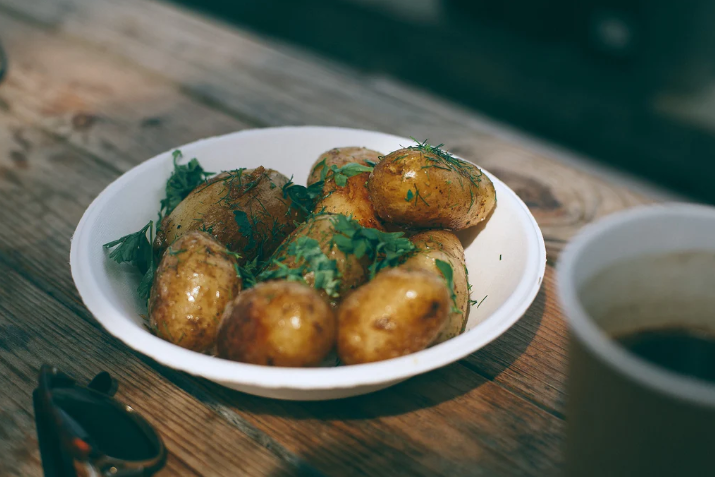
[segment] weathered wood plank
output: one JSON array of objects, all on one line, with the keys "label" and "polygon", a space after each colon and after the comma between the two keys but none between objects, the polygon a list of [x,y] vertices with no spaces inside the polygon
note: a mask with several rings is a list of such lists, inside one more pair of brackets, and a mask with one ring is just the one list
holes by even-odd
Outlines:
[{"label": "weathered wood plank", "polygon": [[[15,283],[27,279],[46,316],[56,315],[82,331],[73,344],[93,343],[96,362],[119,366],[96,349],[117,350],[137,371],[123,370],[128,382],[152,382],[149,396],[171,401],[177,393],[185,416],[172,421],[174,414],[161,417],[190,436],[203,415],[217,434],[201,438],[204,446],[230,435],[226,442],[248,442],[246,449],[273,449],[262,463],[291,471],[304,470],[297,454],[325,473],[347,474],[546,475],[558,468],[562,425],[565,328],[554,299],[553,269],[549,269],[542,293],[525,318],[500,339],[462,362],[417,378],[384,392],[334,403],[282,403],[243,395],[165,368],[130,351],[97,329],[75,292],[66,262],[72,230],[87,204],[113,177],[145,158],[190,140],[248,126],[317,123],[369,128],[446,142],[454,151],[487,167],[519,192],[537,216],[548,241],[550,258],[555,258],[562,244],[581,226],[599,216],[644,201],[642,197],[494,137],[492,131],[470,113],[420,93],[408,92],[388,81],[367,77],[177,10],[157,2],[89,0],[0,0],[0,31],[15,61],[9,80],[0,89],[0,126],[0,239],[0,258]],[[203,457],[214,449],[193,447],[176,436],[176,472],[193,469],[202,474],[217,472]],[[0,307],[11,307],[14,321],[38,310],[22,303],[23,295],[0,293]],[[57,324],[48,332],[29,321],[28,337],[41,328],[40,345],[54,351],[71,348],[46,341],[48,336],[71,334]],[[31,440],[29,413],[20,405],[8,419]],[[7,361],[21,382],[37,369],[13,359]],[[220,447],[214,457],[232,465],[248,456],[239,452],[233,461],[223,455],[234,447]],[[84,378],[97,371],[58,356]],[[151,367],[208,406],[209,410],[150,371]],[[24,458],[28,476],[37,471],[36,455]],[[0,399],[11,402],[26,388],[14,388]],[[133,387],[126,400],[148,396]]]},{"label": "weathered wood plank", "polygon": [[[304,456],[321,471],[343,473],[364,471],[370,474],[388,473],[409,467],[410,474],[455,473],[532,475],[533,470],[552,469],[557,466],[561,421],[462,366],[456,365],[404,385],[377,395],[326,405],[277,402],[241,395],[210,384],[208,395],[219,396],[220,401],[212,406],[215,412],[241,418],[286,447],[288,452]],[[6,231],[0,236],[0,259],[31,279],[35,284],[84,318],[84,327],[92,320],[78,301],[65,262],[73,226],[88,201],[116,172],[76,150],[68,150],[63,142],[25,126],[22,137],[30,146],[26,164],[20,167],[9,161],[2,164],[6,180],[0,183],[0,200],[10,208],[0,211],[0,220],[9,225],[7,231],[24,231],[20,237]],[[179,375],[150,362],[150,366],[177,381]],[[20,126],[8,119],[3,125],[0,114],[0,133]],[[171,390],[150,394],[153,399],[169,400]],[[195,378],[183,378],[187,389],[195,395]],[[56,349],[77,349],[83,347],[59,341]],[[50,332],[26,329],[26,334],[46,337]],[[183,420],[190,426],[197,421],[185,410]],[[376,446],[385,447],[385,452],[368,458]],[[448,452],[438,446],[447,444],[463,453]],[[408,465],[399,457],[407,452],[413,457]],[[317,451],[315,442],[324,442],[328,448]],[[12,145],[12,140],[0,138],[0,144]],[[17,297],[11,303],[14,307],[25,300]],[[467,394],[470,404],[456,399]],[[382,416],[386,407],[395,416]],[[115,341],[102,332],[103,341]],[[125,348],[115,345],[128,354],[134,354]],[[464,409],[474,407],[466,416]],[[99,332],[95,329],[88,342]],[[314,423],[307,427],[305,418]],[[10,302],[9,294],[1,300]],[[472,448],[484,450],[475,454]],[[498,423],[510,431],[505,433]],[[183,447],[179,455],[185,459]],[[86,184],[88,176],[95,179]]]},{"label": "weathered wood plank", "polygon": [[[389,80],[371,77],[321,60],[298,50],[231,28],[160,2],[144,0],[130,0],[118,3],[107,0],[59,0],[60,6],[55,5],[56,0],[36,0],[31,7],[21,0],[0,0],[0,5],[43,22],[67,36],[120,56],[178,83],[186,93],[217,104],[241,117],[264,125],[319,124],[367,128],[442,142],[465,157],[500,173],[505,171],[504,180],[523,192],[543,230],[550,255],[555,259],[564,242],[585,223],[616,210],[646,201],[643,197],[578,171],[559,162],[510,144],[508,137],[500,138],[498,128],[468,111],[424,94],[411,92]],[[37,4],[54,4],[46,11],[38,12]]]},{"label": "weathered wood plank", "polygon": [[313,403],[273,402],[223,389],[209,383],[204,384],[214,395],[242,413],[259,428],[281,440],[289,449],[316,464],[323,472],[333,475],[552,475],[558,473],[562,440],[563,422],[520,399],[457,363],[445,368],[420,376],[381,392],[340,401]]},{"label": "weathered wood plank", "polygon": [[121,343],[79,317],[39,290],[31,283],[7,267],[0,266],[0,324],[2,340],[0,348],[0,407],[3,411],[2,431],[13,439],[1,439],[0,475],[37,475],[38,456],[33,424],[31,392],[36,385],[37,372],[42,363],[52,363],[81,380],[87,381],[99,370],[107,370],[119,380],[120,386],[117,398],[131,405],[160,430],[173,457],[169,461],[169,472],[232,476],[239,472],[256,475],[275,473],[288,474],[295,468],[249,438],[192,397],[176,388],[141,362]]},{"label": "weathered wood plank", "polygon": [[[223,134],[253,126],[188,97],[174,83],[94,49],[82,48],[75,42],[59,39],[54,35],[38,27],[9,17],[0,13],[0,29],[5,47],[13,56],[12,68],[0,91],[0,100],[13,114],[93,154],[96,158],[124,171],[140,162],[169,148],[209,136]],[[15,157],[21,158],[24,152],[19,143]]]},{"label": "weathered wood plank", "polygon": [[[66,262],[73,225],[93,195],[118,173],[87,156],[77,153],[61,142],[0,113],[0,140],[3,150],[0,156],[0,200],[2,204],[0,242],[0,321],[2,325],[0,353],[0,367],[6,367],[0,374],[1,388],[13,389],[5,394],[0,408],[14,413],[22,419],[15,427],[24,427],[29,440],[32,433],[30,393],[41,362],[55,364],[85,380],[101,368],[113,373],[125,384],[121,397],[152,418],[166,439],[170,448],[182,461],[172,460],[174,467],[192,469],[203,475],[235,475],[236,469],[244,468],[255,474],[294,470],[300,461],[275,442],[271,451],[222,419],[214,412],[155,373],[138,359],[135,353],[101,330],[83,307],[74,289]],[[16,146],[12,136],[17,129],[23,131],[22,138],[28,146],[26,161],[14,161],[7,148]],[[79,317],[36,288],[38,283],[42,290],[59,298],[64,305],[84,315]],[[221,462],[209,466],[208,454]],[[30,454],[28,458],[31,464],[37,460]],[[19,475],[24,475],[23,467],[17,467]],[[3,463],[13,459],[0,458]]]},{"label": "weathered wood plank", "polygon": [[566,395],[565,388],[567,361],[567,329],[557,302],[554,267],[548,265],[541,290],[534,303],[521,320],[495,341],[463,360],[464,364],[508,389],[527,398],[557,416],[563,416]]},{"label": "weathered wood plank", "polygon": [[[147,145],[148,141],[154,141],[157,149],[165,149],[181,141],[185,133],[183,129],[169,129],[158,137],[153,129],[129,131],[116,125],[131,123],[130,116],[154,115],[156,104],[148,101],[131,107],[105,109],[101,115],[103,119],[80,135],[73,134],[61,136],[79,148],[89,150],[99,159],[108,156],[110,164],[122,170],[156,151],[154,145]],[[147,82],[152,85],[144,94],[149,97],[160,89],[162,81],[148,78],[124,64],[117,65],[91,50],[60,38],[53,41],[50,51],[58,73],[52,76],[53,82],[44,84],[49,98],[53,95],[50,91],[61,91],[67,89],[82,76],[75,76],[73,65],[80,71],[95,65],[109,78],[130,79],[111,83],[112,96],[97,95],[94,88],[79,87],[74,90],[79,103],[92,103],[93,108],[70,110],[69,115],[74,119],[84,111],[96,115],[94,107],[119,102],[116,98],[141,90]],[[55,221],[58,212],[71,213],[67,218],[70,225],[78,221],[83,209],[75,204],[85,204],[117,174],[114,168],[87,173],[89,165],[76,164],[68,169],[38,159],[36,176],[47,180],[25,188],[49,191],[53,187],[48,182],[58,174],[62,176],[82,174],[84,180],[66,191],[60,200],[46,193],[40,194],[39,199],[47,199],[50,214],[40,212],[42,202],[36,204],[34,214]],[[486,157],[494,159],[496,170],[514,185],[532,208],[560,217],[561,202],[553,196],[550,188],[541,187],[539,182],[529,180],[528,175],[514,174],[512,170],[525,169],[519,161],[523,153],[518,149],[504,146],[488,153]],[[24,61],[15,66],[14,73],[18,78],[32,77],[33,69],[23,64],[32,65],[50,61],[45,55],[47,34],[29,25],[20,25],[0,15],[0,24],[11,43],[21,45]],[[27,99],[32,92],[23,88],[24,81],[9,82],[6,94],[13,112],[59,135],[64,127],[59,120],[54,123],[48,121],[42,110],[32,107],[42,103]],[[19,126],[13,126],[4,144],[14,145],[7,151],[11,160],[8,174],[13,174],[14,165],[29,167],[26,149],[32,148],[35,141],[43,143],[42,134],[30,140],[24,137],[27,133]],[[41,232],[47,227],[27,227],[27,222],[14,216],[7,219],[13,221],[15,228],[6,228],[5,245],[17,241],[20,246]],[[76,299],[68,274],[54,276],[56,269],[43,266],[42,276],[52,276],[55,283],[66,283],[67,293]],[[72,160],[72,155],[54,152],[47,156],[53,160]],[[196,114],[196,106],[189,100],[178,98],[186,104],[181,108]],[[578,227],[578,218],[563,218],[564,227]],[[33,195],[14,197],[21,203],[33,203]],[[548,408],[552,407],[548,399],[540,400],[537,393],[536,401]],[[165,117],[168,122],[176,122],[173,117],[181,113],[177,111]],[[110,152],[105,153],[101,146],[112,140]],[[575,184],[579,174],[572,174],[567,183]],[[552,171],[542,167],[543,174],[550,179]],[[56,237],[69,237],[70,227]],[[468,156],[469,150],[457,147],[457,151]],[[609,197],[604,197],[593,202],[607,201]],[[231,118],[227,118],[222,124],[231,124]],[[562,356],[560,352],[552,353],[548,356]],[[21,266],[21,255],[15,265]],[[28,37],[35,41],[22,41]],[[569,198],[560,199],[566,204]],[[73,208],[66,202],[75,203]],[[518,385],[511,389],[521,389]]]}]

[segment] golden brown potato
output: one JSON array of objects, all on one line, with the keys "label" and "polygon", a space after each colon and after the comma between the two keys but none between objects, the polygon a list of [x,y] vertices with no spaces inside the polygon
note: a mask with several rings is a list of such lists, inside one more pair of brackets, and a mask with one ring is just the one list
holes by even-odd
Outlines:
[{"label": "golden brown potato", "polygon": [[456,231],[476,225],[488,216],[496,204],[496,193],[492,182],[476,165],[455,158],[440,150],[426,145],[421,145],[398,150],[388,155],[375,167],[368,180],[368,189],[370,198],[379,217],[384,221],[415,228],[444,228]]},{"label": "golden brown potato", "polygon": [[273,170],[258,167],[252,170],[239,169],[221,173],[204,184],[200,185],[185,198],[162,222],[155,241],[155,249],[162,251],[180,237],[190,231],[197,230],[207,232],[232,251],[241,254],[240,262],[244,263],[258,256],[260,261],[266,259],[295,228],[294,221],[303,220],[298,211],[290,206],[290,199],[283,197],[282,187],[289,181],[285,176]]},{"label": "golden brown potato", "polygon": [[436,264],[436,260],[441,260],[451,265],[455,297],[453,303],[459,311],[453,310],[441,331],[432,344],[438,344],[460,334],[466,324],[469,301],[468,279],[465,264],[464,250],[460,241],[452,232],[441,230],[419,232],[409,238],[416,247],[418,251],[404,263],[400,268],[419,269],[434,273],[443,278],[443,274]]},{"label": "golden brown potato", "polygon": [[336,322],[333,310],[314,289],[296,282],[273,281],[259,284],[242,293],[226,308],[218,334],[217,347],[218,357],[253,364],[290,367],[313,366],[320,364],[335,344]]},{"label": "golden brown potato", "polygon": [[316,205],[315,210],[350,216],[363,226],[383,230],[385,230],[370,200],[366,186],[370,172],[364,172],[348,178],[345,186],[338,186],[335,182],[332,171],[328,171],[333,164],[339,168],[351,163],[355,163],[365,166],[371,166],[379,162],[382,157],[380,153],[369,149],[356,147],[348,147],[344,148],[334,148],[321,155],[311,168],[311,174],[308,180],[308,186],[321,179],[321,174],[325,173],[325,184],[323,188],[324,197]]},{"label": "golden brown potato", "polygon": [[337,344],[339,357],[344,364],[355,364],[379,361],[410,354],[425,348],[432,343],[450,315],[451,299],[444,281],[431,272],[396,268],[381,272],[371,281],[350,294],[342,303],[338,309],[338,333]]},{"label": "golden brown potato", "polygon": [[349,291],[358,287],[367,280],[366,265],[366,256],[359,260],[353,254],[347,255],[340,250],[333,242],[335,231],[333,219],[337,216],[330,214],[322,214],[310,217],[306,222],[302,224],[284,241],[271,258],[267,271],[275,271],[282,267],[293,269],[306,268],[303,278],[309,286],[314,287],[316,275],[313,266],[305,260],[305,254],[315,252],[317,248],[329,260],[334,260],[336,272],[335,278],[340,280],[335,287],[335,292],[330,295],[323,289],[319,290],[320,295],[327,299],[333,305],[337,304]]},{"label": "golden brown potato", "polygon": [[225,248],[210,236],[202,232],[194,231],[184,235],[168,248],[156,271],[149,301],[149,315],[151,324],[159,337],[185,348],[201,352],[211,349],[215,344],[217,331],[221,316],[225,307],[241,290],[241,280],[237,275],[235,268],[237,261]]}]

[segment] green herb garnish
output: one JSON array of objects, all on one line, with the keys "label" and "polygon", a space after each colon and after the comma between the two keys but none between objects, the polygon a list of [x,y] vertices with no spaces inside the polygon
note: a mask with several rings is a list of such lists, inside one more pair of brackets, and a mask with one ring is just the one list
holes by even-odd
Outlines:
[{"label": "green herb garnish", "polygon": [[[428,160],[434,163],[434,167],[452,170],[459,174],[461,184],[463,178],[468,180],[473,186],[478,188],[481,181],[482,172],[479,168],[472,164],[457,158],[442,149],[443,143],[436,146],[428,144],[427,140],[421,142],[413,138],[417,145],[407,147],[407,149],[418,151],[429,154]],[[474,203],[473,197],[470,206],[470,210]]]},{"label": "green herb garnish", "polygon": [[165,188],[166,197],[160,201],[160,216],[168,216],[180,202],[193,190],[214,173],[209,172],[205,172],[196,158],[191,159],[187,165],[179,165],[177,161],[183,157],[181,151],[175,150],[173,153],[173,158],[174,170],[167,182]]},{"label": "green herb garnish", "polygon": [[137,232],[123,236],[119,239],[107,243],[102,246],[107,249],[115,248],[109,254],[109,258],[119,263],[129,263],[137,268],[143,277],[138,288],[138,293],[142,299],[148,299],[154,275],[155,268],[153,249],[151,244],[153,241],[153,221],[151,221]]},{"label": "green herb garnish", "polygon": [[411,189],[410,190],[409,189],[405,198],[406,203],[407,202],[409,202],[413,199],[414,195]]},{"label": "green herb garnish", "polygon": [[237,223],[239,231],[242,235],[248,239],[248,243],[247,248],[253,248],[256,244],[256,240],[254,232],[254,228],[249,219],[248,215],[245,211],[241,210],[235,210],[233,211],[235,222]]},{"label": "green herb garnish", "polygon": [[322,198],[324,183],[322,180],[314,183],[307,187],[293,183],[292,177],[282,188],[284,198],[290,198],[292,207],[299,210],[305,214],[310,214],[315,208],[318,201]]},{"label": "green herb garnish", "polygon": [[339,274],[336,260],[329,259],[322,250],[318,241],[306,236],[301,236],[287,247],[286,254],[295,258],[296,267],[291,267],[278,260],[273,260],[269,269],[265,270],[256,277],[257,282],[278,279],[283,279],[305,283],[305,275],[313,272],[314,282],[314,288],[324,290],[329,297],[337,297],[340,284]]},{"label": "green herb garnish", "polygon": [[336,215],[333,221],[335,233],[332,240],[343,253],[355,255],[359,259],[366,255],[371,262],[368,268],[370,280],[382,269],[399,265],[415,250],[414,244],[406,238],[402,232],[387,233],[371,228],[361,226],[358,222],[342,215]]},{"label": "green herb garnish", "polygon": [[238,276],[242,279],[242,288],[247,289],[253,287],[258,282],[257,277],[257,272],[263,266],[258,260],[257,256],[251,261],[246,263],[242,266],[237,263],[241,256],[237,254],[233,254],[237,261],[234,265]]},{"label": "green herb garnish", "polygon": [[452,313],[461,313],[461,310],[457,306],[457,299],[453,277],[453,269],[450,263],[436,258],[435,263],[447,282],[447,286],[450,292],[452,301]]},{"label": "green herb garnish", "polygon": [[330,170],[337,186],[344,187],[347,183],[347,179],[366,172],[372,172],[374,167],[366,166],[356,163],[349,163],[339,168],[335,164],[331,165]]}]

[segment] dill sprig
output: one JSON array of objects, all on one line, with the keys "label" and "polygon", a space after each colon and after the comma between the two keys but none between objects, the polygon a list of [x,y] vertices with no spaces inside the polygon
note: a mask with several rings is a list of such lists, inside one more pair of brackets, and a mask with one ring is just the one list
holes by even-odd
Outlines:
[{"label": "dill sprig", "polygon": [[[458,173],[462,177],[470,181],[473,186],[478,187],[481,180],[482,173],[480,169],[472,164],[457,158],[442,149],[445,144],[440,144],[436,146],[429,144],[427,140],[420,142],[413,137],[412,139],[418,144],[407,147],[407,149],[421,152],[430,155],[434,157],[427,157],[428,160],[434,163],[434,167],[441,168],[447,168]],[[474,173],[478,170],[478,174]]]}]

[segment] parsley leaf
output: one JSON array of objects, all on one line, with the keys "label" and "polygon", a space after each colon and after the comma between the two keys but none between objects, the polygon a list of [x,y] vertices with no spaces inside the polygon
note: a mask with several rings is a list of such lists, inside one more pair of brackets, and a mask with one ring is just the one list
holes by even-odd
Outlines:
[{"label": "parsley leaf", "polygon": [[343,253],[355,255],[359,259],[366,255],[371,263],[368,267],[370,280],[382,269],[397,266],[415,250],[414,244],[403,236],[402,232],[387,233],[371,228],[361,226],[358,222],[343,215],[336,215],[333,221],[335,233],[333,237],[333,242]]},{"label": "parsley leaf", "polygon": [[409,189],[405,198],[406,203],[407,202],[409,202],[413,199],[414,195],[411,189],[410,190]]},{"label": "parsley leaf", "polygon": [[317,203],[322,197],[324,184],[323,180],[317,182],[307,187],[293,183],[291,178],[282,188],[284,198],[290,198],[291,202],[290,206],[297,209],[306,214],[310,214],[314,210]]},{"label": "parsley leaf", "polygon": [[152,266],[149,267],[147,271],[142,278],[139,285],[137,289],[139,296],[142,300],[148,300],[150,296],[152,286],[154,281],[154,277],[156,269],[157,268],[152,261]]},{"label": "parsley leaf", "polygon": [[242,287],[244,290],[252,287],[258,282],[257,277],[257,271],[262,267],[262,263],[258,261],[258,255],[251,262],[246,262],[243,266],[239,265],[241,256],[232,252],[228,253],[238,260],[234,265],[237,275],[242,279]]},{"label": "parsley leaf", "polygon": [[336,260],[329,259],[322,250],[317,240],[306,236],[301,236],[289,245],[286,251],[287,255],[295,257],[296,267],[290,267],[277,260],[272,261],[275,267],[264,271],[257,277],[257,281],[263,281],[282,278],[288,280],[305,282],[304,276],[309,273],[313,273],[314,279],[314,288],[324,290],[329,297],[337,297],[340,284],[339,274]]},{"label": "parsley leaf", "polygon": [[447,282],[447,286],[450,292],[452,301],[453,302],[452,309],[453,314],[461,311],[457,306],[457,299],[454,287],[453,274],[453,268],[449,262],[438,259],[436,259],[435,264],[442,274]]},{"label": "parsley leaf", "polygon": [[253,248],[256,243],[253,228],[250,222],[248,215],[245,211],[241,210],[234,210],[233,212],[235,220],[238,226],[240,233],[244,236],[248,238],[248,248]]},{"label": "parsley leaf", "polygon": [[337,186],[344,187],[347,183],[347,179],[365,172],[373,172],[373,167],[363,165],[356,163],[349,163],[339,168],[335,164],[331,165],[330,170]]},{"label": "parsley leaf", "polygon": [[166,197],[160,201],[160,212],[161,216],[168,216],[180,202],[194,189],[214,173],[204,171],[197,159],[193,158],[185,165],[179,165],[178,160],[182,158],[182,153],[177,149],[173,153],[174,170],[167,181],[165,188]]},{"label": "parsley leaf", "polygon": [[119,263],[123,263],[128,262],[137,267],[142,274],[146,273],[152,260],[153,252],[152,245],[146,234],[148,230],[150,233],[154,222],[152,220],[139,231],[126,235],[114,241],[104,244],[103,247],[107,249],[117,247],[109,253],[109,258]]},{"label": "parsley leaf", "polygon": [[[155,267],[153,249],[151,243],[153,240],[153,221],[151,221],[140,230],[141,231],[126,235],[114,241],[104,244],[103,247],[107,249],[115,248],[109,254],[109,258],[119,263],[129,263],[136,267],[143,275],[143,277],[138,288],[138,293],[142,299],[148,299],[153,281]],[[148,231],[149,237],[146,236]]]}]

